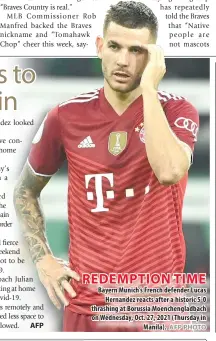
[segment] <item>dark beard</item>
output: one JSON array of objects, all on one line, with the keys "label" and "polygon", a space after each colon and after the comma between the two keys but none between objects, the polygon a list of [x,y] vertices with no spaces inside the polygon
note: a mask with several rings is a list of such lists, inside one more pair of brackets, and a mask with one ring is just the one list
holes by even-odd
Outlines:
[{"label": "dark beard", "polygon": [[128,87],[124,89],[118,89],[118,87],[113,87],[110,81],[109,80],[109,76],[108,78],[106,70],[102,65],[102,70],[104,78],[109,85],[111,89],[117,92],[122,93],[128,93],[134,90],[139,86],[141,81],[141,77],[140,77],[132,84]]}]

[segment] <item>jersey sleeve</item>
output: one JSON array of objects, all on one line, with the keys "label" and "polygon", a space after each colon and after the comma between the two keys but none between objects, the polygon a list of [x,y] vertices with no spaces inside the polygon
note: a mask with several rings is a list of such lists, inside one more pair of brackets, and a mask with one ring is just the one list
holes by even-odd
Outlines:
[{"label": "jersey sleeve", "polygon": [[58,107],[56,107],[47,114],[42,123],[33,140],[28,160],[29,165],[35,174],[43,176],[51,176],[58,171],[65,159],[65,155],[64,148],[61,136],[61,130],[58,115]]},{"label": "jersey sleeve", "polygon": [[165,109],[166,115],[169,122],[171,128],[175,134],[181,141],[185,143],[191,148],[192,152],[194,151],[195,142],[197,141],[197,137],[199,128],[199,116],[197,111],[195,107],[190,103],[184,99],[177,100],[171,100],[166,104]]}]

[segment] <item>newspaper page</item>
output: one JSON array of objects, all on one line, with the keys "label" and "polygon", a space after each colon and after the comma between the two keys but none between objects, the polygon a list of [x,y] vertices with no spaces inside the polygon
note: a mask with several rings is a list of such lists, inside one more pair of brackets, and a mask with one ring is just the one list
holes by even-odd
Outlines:
[{"label": "newspaper page", "polygon": [[35,0],[0,0],[0,272],[0,330],[2,339],[115,339],[212,340],[215,336],[215,237],[214,230],[215,152],[214,148],[215,120],[216,4],[214,0],[145,0],[135,1],[93,0],[49,1]]}]

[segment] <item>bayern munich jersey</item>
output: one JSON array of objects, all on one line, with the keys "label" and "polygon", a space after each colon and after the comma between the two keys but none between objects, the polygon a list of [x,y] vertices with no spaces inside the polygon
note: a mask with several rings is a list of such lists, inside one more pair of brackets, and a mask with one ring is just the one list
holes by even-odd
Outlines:
[{"label": "bayern munich jersey", "polygon": [[[46,176],[51,176],[58,171],[66,158],[68,162],[68,211],[69,233],[69,257],[70,267],[81,275],[85,273],[177,273],[184,271],[185,259],[185,245],[182,230],[182,209],[187,180],[187,175],[176,184],[168,186],[161,185],[154,174],[148,161],[145,146],[145,132],[143,114],[143,97],[139,97],[119,116],[106,99],[103,88],[89,93],[78,96],[59,105],[48,113],[34,139],[28,160],[31,167],[36,174]],[[199,121],[197,110],[187,101],[181,97],[159,91],[158,96],[170,126],[173,131],[179,139],[187,144],[193,152],[198,131]],[[102,304],[104,298],[95,289],[80,282],[72,280],[72,284],[77,294],[73,299],[68,296],[70,303],[69,307],[72,311],[89,314],[91,304]]]}]

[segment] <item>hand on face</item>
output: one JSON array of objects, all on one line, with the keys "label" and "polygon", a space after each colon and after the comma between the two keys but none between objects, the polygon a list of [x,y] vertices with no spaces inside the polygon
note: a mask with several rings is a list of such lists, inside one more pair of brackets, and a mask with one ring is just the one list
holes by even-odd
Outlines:
[{"label": "hand on face", "polygon": [[148,61],[144,70],[141,80],[140,85],[142,89],[153,89],[157,90],[160,82],[165,74],[166,70],[165,60],[162,48],[160,46],[153,44],[147,44],[143,46],[148,52]]}]

